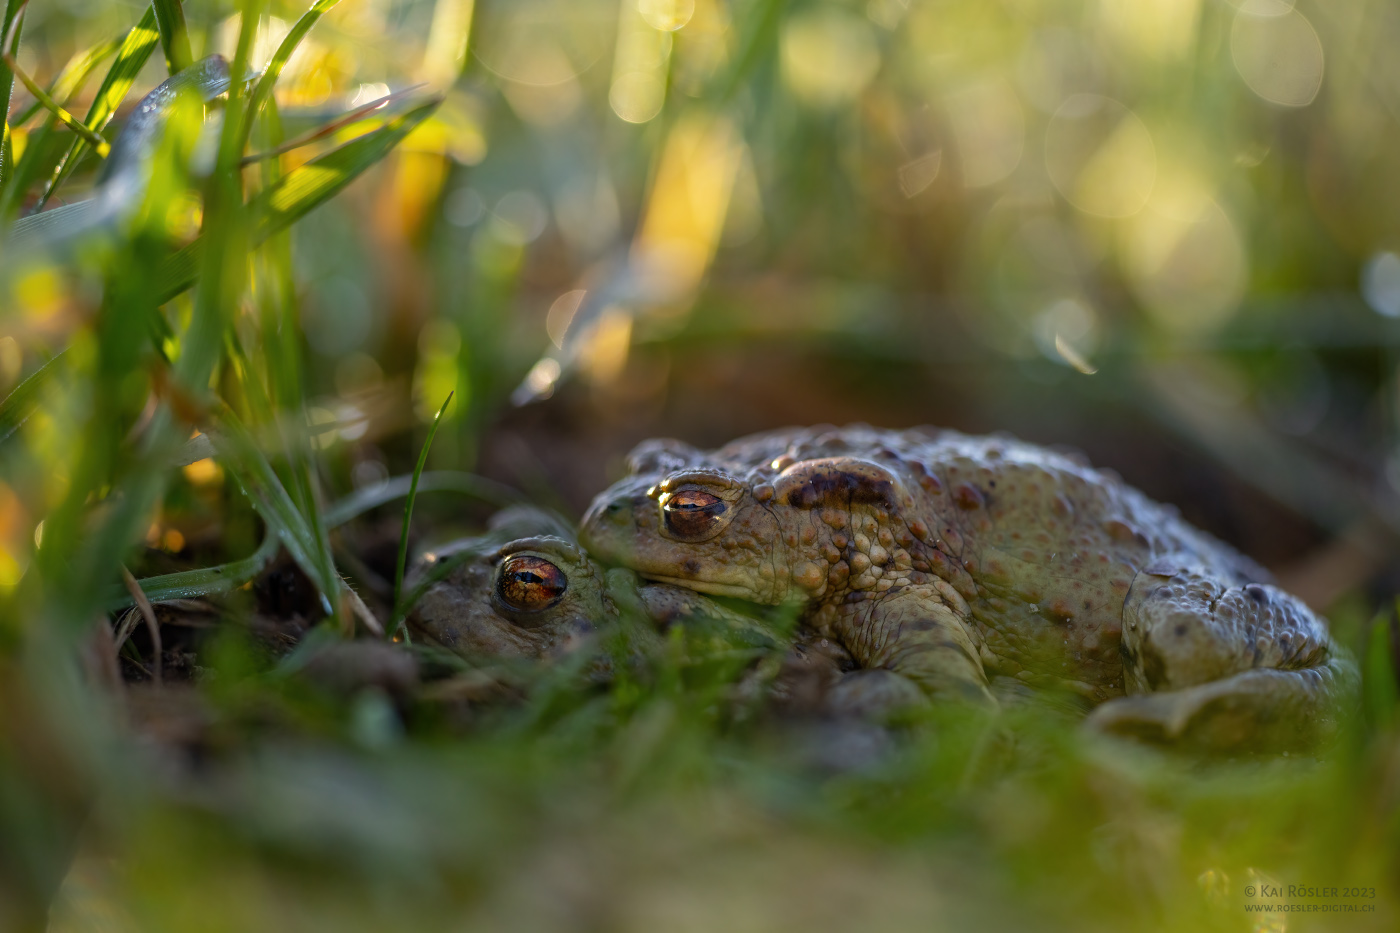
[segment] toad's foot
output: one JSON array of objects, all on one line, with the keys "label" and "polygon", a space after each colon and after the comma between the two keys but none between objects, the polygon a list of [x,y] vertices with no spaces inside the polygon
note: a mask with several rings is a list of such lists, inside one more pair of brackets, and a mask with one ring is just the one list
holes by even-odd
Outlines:
[{"label": "toad's foot", "polygon": [[1086,727],[1095,732],[1132,737],[1146,742],[1212,751],[1273,751],[1307,748],[1326,741],[1337,732],[1337,712],[1346,705],[1338,701],[1353,689],[1357,673],[1351,661],[1335,656],[1322,666],[1300,670],[1253,669],[1219,680],[1179,690],[1123,697],[1104,703],[1087,718]]}]

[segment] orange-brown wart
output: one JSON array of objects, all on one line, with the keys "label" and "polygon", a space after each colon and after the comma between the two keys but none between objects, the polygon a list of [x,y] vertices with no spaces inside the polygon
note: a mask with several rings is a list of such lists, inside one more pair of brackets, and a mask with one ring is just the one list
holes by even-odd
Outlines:
[{"label": "orange-brown wart", "polygon": [[[1285,704],[1329,703],[1344,675],[1327,666],[1335,658],[1324,623],[1294,599],[1269,585],[1264,570],[1106,472],[1094,470],[1079,459],[1004,437],[974,437],[931,429],[888,431],[858,426],[789,429],[745,438],[708,453],[674,441],[647,442],[633,453],[632,475],[598,497],[584,521],[582,537],[591,554],[669,583],[765,603],[798,602],[809,625],[843,644],[863,666],[901,672],[935,695],[945,691],[985,695],[989,676],[1005,675],[1040,684],[1058,683],[1096,703],[1147,690],[1191,688],[1245,673],[1265,652],[1239,650],[1245,626],[1267,638],[1297,629],[1315,651],[1302,653],[1331,672],[1331,687],[1313,695],[1289,681],[1263,687]],[[1265,604],[1233,596],[1252,584],[1270,596]],[[1125,614],[1143,627],[1123,637]],[[710,510],[695,520],[695,502]]]}]

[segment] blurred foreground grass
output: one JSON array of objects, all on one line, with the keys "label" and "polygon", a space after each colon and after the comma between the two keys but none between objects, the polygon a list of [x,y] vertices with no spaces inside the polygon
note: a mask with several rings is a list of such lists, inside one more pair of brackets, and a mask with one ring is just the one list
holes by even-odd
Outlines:
[{"label": "blurred foreground grass", "polygon": [[[1205,0],[781,2],[777,0],[447,0],[109,4],[5,0],[0,92],[7,113],[0,162],[0,494],[0,925],[32,926],[59,881],[56,929],[477,927],[568,928],[1005,927],[1394,929],[1400,780],[1390,599],[1397,587],[1400,263],[1400,73],[1392,60],[1400,19],[1385,3]],[[734,723],[717,695],[730,673],[666,673],[600,693],[568,681],[531,691],[524,707],[463,724],[415,701],[310,694],[238,641],[257,601],[240,589],[208,641],[188,642],[168,623],[164,654],[139,632],[122,647],[122,686],[81,661],[126,595],[122,577],[182,572],[183,596],[245,584],[283,549],[312,587],[290,614],[347,635],[392,610],[393,476],[411,470],[426,420],[455,392],[430,460],[445,471],[480,470],[566,511],[586,503],[631,440],[660,433],[708,443],[788,421],[934,422],[1076,445],[1276,568],[1365,657],[1368,707],[1339,749],[1321,761],[1201,763],[1084,742],[1051,704],[992,727],[953,719],[913,729],[905,752],[869,775],[814,775],[771,723]],[[36,220],[102,190],[97,139],[133,122],[131,103],[179,68],[219,51],[231,61],[227,101],[178,100],[156,136],[129,211],[80,237],[35,241]],[[1248,915],[1245,888],[1276,883],[1375,888],[1375,913]],[[476,526],[482,513],[433,497],[416,511],[429,538]],[[89,128],[84,142],[11,76],[16,67]],[[434,483],[499,497],[500,487],[444,471]],[[412,88],[343,124],[339,115]],[[357,616],[343,574],[368,605]],[[129,715],[149,749],[118,727]]]}]

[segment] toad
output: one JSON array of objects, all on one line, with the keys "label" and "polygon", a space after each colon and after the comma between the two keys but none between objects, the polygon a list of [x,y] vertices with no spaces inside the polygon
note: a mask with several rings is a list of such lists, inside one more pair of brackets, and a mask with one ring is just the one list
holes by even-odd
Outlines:
[{"label": "toad", "polygon": [[632,570],[599,566],[571,540],[574,533],[561,521],[542,511],[524,507],[505,511],[493,519],[489,535],[457,541],[426,556],[414,577],[419,580],[447,561],[456,566],[428,588],[405,619],[413,636],[468,658],[514,658],[556,660],[581,649],[603,631],[626,631],[636,641],[655,640],[656,633],[677,624],[712,624],[741,641],[772,646],[776,637],[760,621],[726,608],[694,590],[658,583],[643,583]]},{"label": "toad", "polygon": [[[752,649],[767,659],[735,685],[737,701],[752,702],[762,697],[777,712],[799,715],[857,716],[869,699],[859,690],[831,690],[855,663],[840,646],[804,630],[787,639],[781,626],[734,610],[694,590],[661,583],[644,583],[630,570],[601,566],[573,542],[573,530],[546,511],[521,506],[496,515],[486,536],[459,540],[426,556],[413,576],[419,580],[446,561],[458,565],[429,587],[405,620],[414,638],[445,649],[473,661],[530,660],[552,662],[597,645],[599,638],[619,635],[629,643],[623,649],[631,653],[659,645],[659,634],[679,624],[687,627],[690,644],[703,650]],[[600,657],[595,672],[606,678],[608,662]]]},{"label": "toad", "polygon": [[796,603],[807,627],[847,649],[870,696],[959,698],[994,709],[993,678],[1067,691],[1083,699],[1093,728],[1154,741],[1218,748],[1289,747],[1329,734],[1356,678],[1355,665],[1332,643],[1325,620],[1271,582],[1264,569],[1108,473],[1072,456],[1002,436],[980,437],[930,428],[894,431],[858,426],[795,428],[750,436],[708,453],[670,439],[645,442],[630,455],[630,475],[597,497],[584,520],[580,540],[595,558],[635,570],[648,580],[768,604]]}]

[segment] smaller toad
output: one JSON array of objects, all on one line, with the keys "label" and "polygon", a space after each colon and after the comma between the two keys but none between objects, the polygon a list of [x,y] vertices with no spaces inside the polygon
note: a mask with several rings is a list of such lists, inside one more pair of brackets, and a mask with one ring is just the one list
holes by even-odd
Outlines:
[{"label": "smaller toad", "polygon": [[487,536],[460,540],[427,556],[413,577],[420,580],[448,561],[457,565],[423,594],[406,619],[411,635],[470,659],[557,659],[580,650],[605,633],[620,633],[642,646],[659,643],[657,634],[675,624],[716,625],[753,644],[774,644],[774,636],[760,621],[729,609],[692,590],[663,584],[642,583],[634,572],[622,568],[607,569],[593,562],[572,540],[572,532],[563,522],[540,510],[520,508],[498,514]]}]

